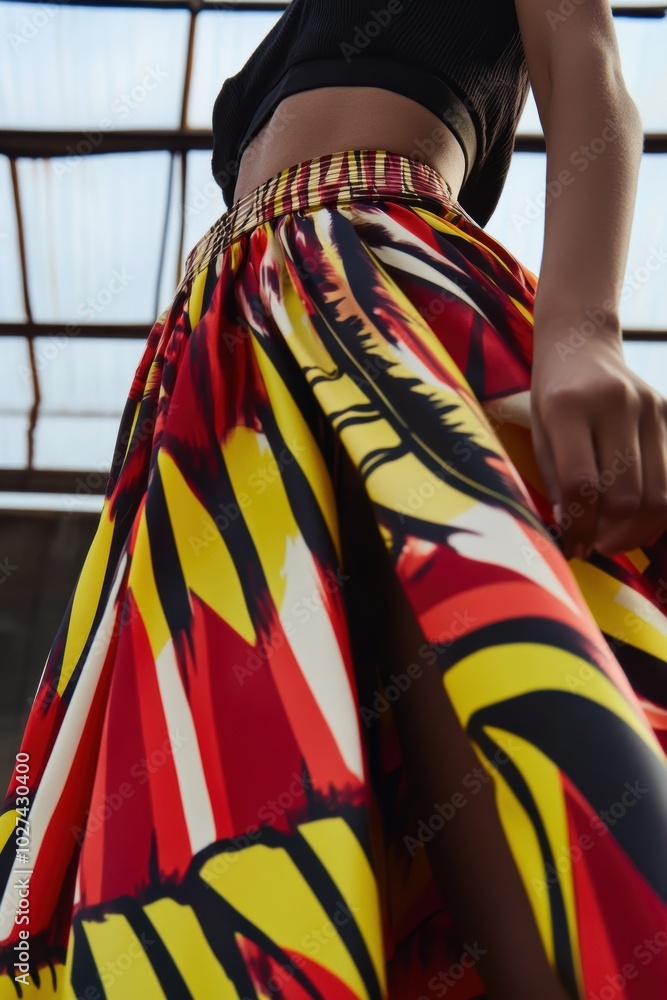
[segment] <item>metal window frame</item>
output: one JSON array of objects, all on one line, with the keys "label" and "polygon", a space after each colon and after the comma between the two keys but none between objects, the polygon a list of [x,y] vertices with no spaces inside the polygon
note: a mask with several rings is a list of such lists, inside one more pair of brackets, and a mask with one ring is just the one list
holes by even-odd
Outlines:
[{"label": "metal window frame", "polygon": [[[78,483],[91,481],[90,471],[33,469],[34,437],[41,399],[40,385],[34,350],[34,338],[51,335],[71,335],[72,324],[34,322],[31,308],[24,232],[16,158],[53,158],[69,156],[74,145],[86,136],[86,130],[5,130],[0,135],[0,154],[9,158],[18,236],[21,279],[26,322],[0,322],[0,337],[24,337],[28,343],[33,389],[33,403],[29,416],[28,441],[28,466],[24,469],[0,469],[0,492],[76,493]],[[182,269],[185,222],[185,190],[188,152],[213,149],[212,130],[187,128],[187,106],[190,92],[197,16],[204,11],[283,12],[289,4],[280,0],[253,2],[248,0],[93,0],[67,0],[68,6],[132,9],[186,10],[190,12],[186,66],[181,104],[180,128],[169,129],[106,132],[90,155],[95,156],[121,152],[165,151],[171,153],[171,168],[161,252],[160,275],[164,264],[165,241],[173,191],[172,176],[178,158],[181,168],[181,208],[179,226],[177,273]],[[146,339],[147,324],[76,324],[76,335],[83,338],[116,339]],[[667,14],[667,5],[636,7],[613,5],[612,10],[615,17],[646,18],[664,18]],[[516,153],[546,153],[545,141],[542,135],[517,135],[515,146]],[[667,330],[646,330],[633,329],[624,331],[626,341],[667,341]],[[644,153],[667,154],[667,133],[645,134]],[[99,485],[89,490],[92,495],[104,494],[107,482],[105,477]],[[17,0],[26,4],[42,5],[43,0]]]}]

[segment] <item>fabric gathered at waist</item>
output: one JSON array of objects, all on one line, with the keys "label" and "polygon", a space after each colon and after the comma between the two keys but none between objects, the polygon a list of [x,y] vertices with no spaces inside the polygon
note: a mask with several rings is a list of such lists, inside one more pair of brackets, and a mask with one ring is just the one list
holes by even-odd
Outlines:
[{"label": "fabric gathered at waist", "polygon": [[436,170],[414,158],[382,150],[347,150],[310,159],[285,169],[238,201],[217,220],[191,251],[186,261],[184,280],[201,269],[215,256],[223,251],[244,234],[281,215],[330,204],[341,204],[359,201],[390,199],[415,204],[431,201],[440,206],[458,207],[447,182]]}]

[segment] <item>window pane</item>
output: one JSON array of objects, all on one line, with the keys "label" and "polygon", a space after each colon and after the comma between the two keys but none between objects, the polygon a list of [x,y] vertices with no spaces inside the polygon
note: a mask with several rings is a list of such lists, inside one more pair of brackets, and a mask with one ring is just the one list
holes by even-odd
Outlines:
[{"label": "window pane", "polygon": [[121,416],[137,368],[145,349],[145,342],[137,340],[106,340],[69,337],[35,338],[35,356],[41,391],[40,416],[50,414],[75,414],[80,413]]},{"label": "window pane", "polygon": [[28,453],[27,447],[29,420],[28,415],[11,414],[0,416],[0,468],[11,469],[27,467]]},{"label": "window pane", "polygon": [[214,101],[225,79],[239,71],[254,50],[278,19],[282,12],[255,12],[214,11],[200,13],[197,18],[190,96],[187,117],[189,127],[210,128]]},{"label": "window pane", "polygon": [[[664,290],[667,273],[667,203],[663,195],[667,187],[667,156],[659,154],[645,154],[642,161],[632,236],[621,302],[621,321],[626,328],[645,329],[667,329],[667,303]],[[523,264],[538,274],[542,258],[544,222],[544,199],[546,172],[546,157],[541,154],[515,154],[504,191],[497,209],[487,228],[489,232],[508,248]]]},{"label": "window pane", "polygon": [[650,343],[644,342],[633,342],[624,344],[624,352],[627,363],[642,379],[667,398],[667,343],[663,342]]},{"label": "window pane", "polygon": [[98,129],[177,128],[180,121],[190,15],[187,11],[171,11],[69,6],[65,4],[28,4],[2,3],[0,7],[0,36],[4,41],[0,63],[0,127],[23,129]]},{"label": "window pane", "polygon": [[185,206],[185,244],[189,251],[214,223],[226,210],[221,189],[213,178],[211,170],[211,153],[195,151],[188,154],[188,164]]},{"label": "window pane", "polygon": [[57,321],[71,323],[152,322],[155,318],[155,298],[161,245],[167,199],[170,153],[159,152],[135,154],[127,153],[76,157],[72,161],[18,160],[21,205],[24,219],[30,294],[34,319],[43,322]]},{"label": "window pane", "polygon": [[84,494],[98,488],[101,476],[109,471],[118,432],[119,421],[118,417],[75,417],[45,416],[38,419],[35,434],[35,469],[79,469],[92,470],[88,481],[81,484],[80,492]]},{"label": "window pane", "polygon": [[23,337],[0,337],[0,421],[8,413],[27,413],[33,404],[34,396],[32,375],[27,340]]}]

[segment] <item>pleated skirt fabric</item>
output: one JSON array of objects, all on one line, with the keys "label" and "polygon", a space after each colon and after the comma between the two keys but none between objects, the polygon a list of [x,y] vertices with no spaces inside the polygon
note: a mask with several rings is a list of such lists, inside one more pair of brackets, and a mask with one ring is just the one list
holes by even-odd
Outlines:
[{"label": "pleated skirt fabric", "polygon": [[[456,803],[437,803],[432,817],[416,816],[410,805],[392,707],[433,663],[487,778],[493,781],[498,812],[550,960],[573,997],[658,1000],[667,982],[667,769],[666,764],[667,546],[567,563],[531,448],[528,399],[536,277],[462,211],[437,173],[413,159],[368,149],[327,156],[288,169],[224,214],[192,251],[173,301],[152,327],[123,415],[99,527],[41,678],[0,819],[0,998],[187,1000],[419,1000],[486,997],[472,943],[462,946],[428,868],[425,840],[477,791],[472,774]],[[389,566],[416,617],[424,643],[386,685],[379,661],[394,626],[379,585]],[[375,560],[379,540],[388,563]]]}]

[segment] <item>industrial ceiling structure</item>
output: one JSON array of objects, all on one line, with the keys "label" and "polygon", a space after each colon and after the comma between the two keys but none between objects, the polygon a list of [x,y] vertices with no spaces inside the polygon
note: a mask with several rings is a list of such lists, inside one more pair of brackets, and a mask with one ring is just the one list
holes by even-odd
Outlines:
[{"label": "industrial ceiling structure", "polygon": [[[211,174],[211,111],[223,80],[238,70],[287,5],[279,2],[206,2],[202,0],[76,0],[44,2],[0,2],[0,493],[3,509],[99,510],[121,412],[150,327],[174,295],[188,251],[224,210],[222,195]],[[625,77],[645,123],[645,146],[635,223],[622,305],[629,363],[667,395],[667,126],[667,20],[664,2],[614,6]],[[519,129],[514,160],[503,196],[488,229],[529,267],[538,272],[542,250],[545,167],[544,139],[532,97]]]}]

